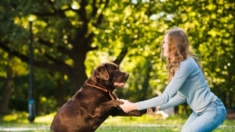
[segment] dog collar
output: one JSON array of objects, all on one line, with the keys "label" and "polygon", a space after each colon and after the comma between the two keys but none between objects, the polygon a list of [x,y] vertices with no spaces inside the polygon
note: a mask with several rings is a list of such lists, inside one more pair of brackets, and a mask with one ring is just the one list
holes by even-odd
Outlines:
[{"label": "dog collar", "polygon": [[96,88],[105,92],[109,92],[108,93],[112,100],[116,100],[114,96],[111,91],[109,91],[106,89],[95,85],[87,84],[86,85]]}]

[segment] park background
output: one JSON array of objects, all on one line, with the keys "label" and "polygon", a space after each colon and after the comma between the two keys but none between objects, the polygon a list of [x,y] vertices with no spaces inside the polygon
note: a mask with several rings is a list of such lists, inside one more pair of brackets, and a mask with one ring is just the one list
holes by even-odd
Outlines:
[{"label": "park background", "polygon": [[[167,84],[167,79],[166,64],[164,59],[160,57],[161,42],[162,42],[165,32],[169,29],[176,26],[182,28],[188,35],[190,43],[190,48],[199,58],[209,85],[211,89],[223,102],[229,111],[234,109],[235,105],[235,69],[235,2],[232,0],[116,0],[23,0],[0,0],[0,7],[0,98],[0,110],[2,123],[4,117],[11,115],[18,117],[23,113],[27,113],[29,105],[33,99],[35,109],[33,114],[36,118],[40,116],[49,115],[56,112],[82,85],[89,76],[94,68],[103,62],[113,62],[120,65],[120,69],[129,73],[130,76],[124,88],[115,90],[116,95],[120,98],[128,99],[132,101],[138,101],[157,96],[163,91]],[[175,114],[188,115],[191,111],[187,104],[183,104],[174,108]]]}]

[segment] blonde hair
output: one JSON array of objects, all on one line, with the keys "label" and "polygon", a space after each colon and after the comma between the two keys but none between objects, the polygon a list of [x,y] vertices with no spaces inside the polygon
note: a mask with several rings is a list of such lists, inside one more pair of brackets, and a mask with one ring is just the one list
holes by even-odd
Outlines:
[{"label": "blonde hair", "polygon": [[[176,71],[179,67],[180,62],[184,61],[188,56],[189,56],[193,57],[196,62],[198,63],[198,59],[197,57],[192,54],[189,50],[189,43],[187,34],[180,28],[178,26],[167,31],[165,35],[168,35],[168,55],[166,58],[167,65],[166,67],[168,71],[168,81],[170,81],[174,75]],[[161,55],[163,55],[163,49],[162,47]],[[198,64],[199,66],[200,68],[200,65]],[[162,44],[163,46],[163,43]]]}]

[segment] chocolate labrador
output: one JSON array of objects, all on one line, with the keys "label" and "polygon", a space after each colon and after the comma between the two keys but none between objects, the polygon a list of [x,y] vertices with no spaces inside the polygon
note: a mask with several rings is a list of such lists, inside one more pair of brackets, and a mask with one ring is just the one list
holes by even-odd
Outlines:
[{"label": "chocolate labrador", "polygon": [[147,112],[146,110],[138,111],[137,110],[126,113],[118,106],[124,102],[119,101],[115,95],[113,94],[113,90],[119,87],[123,87],[128,78],[128,74],[119,70],[119,66],[113,63],[103,63],[96,68],[93,72],[90,78],[87,79],[82,87],[73,95],[71,99],[66,102],[59,110],[55,116],[53,121],[51,125],[51,131],[56,132],[93,132],[110,116],[140,116]]}]

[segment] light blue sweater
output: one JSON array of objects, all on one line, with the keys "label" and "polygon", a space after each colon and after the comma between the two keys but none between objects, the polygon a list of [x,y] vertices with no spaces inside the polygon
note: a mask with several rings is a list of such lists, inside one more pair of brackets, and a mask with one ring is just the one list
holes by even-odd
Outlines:
[{"label": "light blue sweater", "polygon": [[212,93],[208,85],[200,68],[196,62],[192,57],[187,57],[187,59],[181,62],[179,66],[179,69],[176,71],[174,76],[162,94],[162,95],[153,98],[145,101],[138,102],[136,103],[137,109],[138,110],[144,109],[157,106],[160,106],[160,109],[163,110],[183,103],[187,101],[188,104],[192,110],[197,111],[203,110],[205,107],[213,101],[217,99],[217,96]]}]

